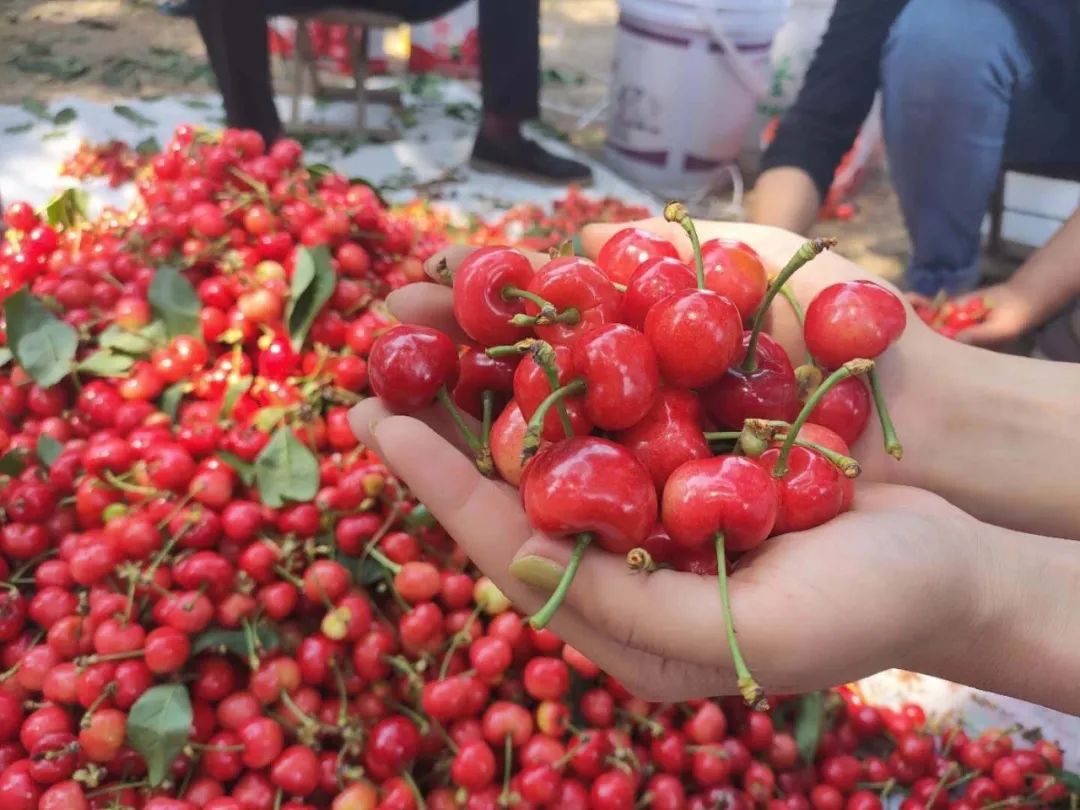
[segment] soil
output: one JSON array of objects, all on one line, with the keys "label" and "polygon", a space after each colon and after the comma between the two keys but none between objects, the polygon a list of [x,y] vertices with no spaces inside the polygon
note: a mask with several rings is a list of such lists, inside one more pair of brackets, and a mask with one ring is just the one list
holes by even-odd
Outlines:
[{"label": "soil", "polygon": [[[43,100],[76,94],[104,101],[124,97],[153,97],[175,92],[213,92],[212,77],[193,21],[164,15],[148,0],[0,0],[0,38],[6,58],[0,65],[0,103],[17,103],[25,96]],[[603,139],[603,108],[612,58],[617,11],[615,0],[544,0],[542,44],[547,75],[544,91],[545,118],[556,128],[574,133],[570,140],[588,151],[596,151]],[[815,231],[839,238],[841,252],[870,270],[894,280],[900,278],[909,248],[899,209],[883,169],[872,173],[854,200],[855,214],[849,221],[820,222]],[[989,277],[1001,277],[1016,266],[1016,258],[987,258],[986,269]]]}]

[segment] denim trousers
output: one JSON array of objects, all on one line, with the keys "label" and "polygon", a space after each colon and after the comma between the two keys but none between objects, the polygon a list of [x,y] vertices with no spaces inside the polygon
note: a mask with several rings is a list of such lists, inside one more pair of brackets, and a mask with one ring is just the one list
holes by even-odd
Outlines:
[{"label": "denim trousers", "polygon": [[910,0],[892,25],[882,56],[881,84],[884,134],[892,179],[913,246],[907,279],[911,289],[930,296],[943,289],[952,295],[972,289],[979,280],[980,227],[1003,164],[1080,164],[1080,48],[1080,4],[1073,0]]}]

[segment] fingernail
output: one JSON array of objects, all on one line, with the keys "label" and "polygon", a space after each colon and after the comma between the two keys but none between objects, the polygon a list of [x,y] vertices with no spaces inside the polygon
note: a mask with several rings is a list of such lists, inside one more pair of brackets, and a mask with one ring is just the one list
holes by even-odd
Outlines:
[{"label": "fingernail", "polygon": [[377,427],[381,422],[381,419],[371,419],[368,424],[368,429],[371,434],[374,435],[376,431]]},{"label": "fingernail", "polygon": [[553,591],[559,583],[565,570],[563,566],[549,559],[534,555],[527,555],[513,561],[509,567],[509,571],[514,577],[527,584],[548,591]]}]

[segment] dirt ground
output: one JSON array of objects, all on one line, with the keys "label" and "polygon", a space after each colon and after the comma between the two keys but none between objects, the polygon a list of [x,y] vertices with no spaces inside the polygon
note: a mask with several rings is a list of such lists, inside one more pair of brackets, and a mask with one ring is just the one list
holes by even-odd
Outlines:
[{"label": "dirt ground", "polygon": [[[132,96],[153,97],[178,91],[213,93],[213,83],[196,30],[191,20],[162,15],[149,0],[0,0],[0,40],[4,57],[0,64],[0,103],[17,103],[26,96],[44,100],[74,93],[101,100]],[[556,127],[567,131],[603,103],[612,59],[617,12],[615,0],[543,0],[543,44],[545,66],[573,79],[548,82],[544,89],[545,118]],[[849,222],[821,222],[816,230],[841,239],[841,251],[871,270],[893,279],[901,274],[909,246],[896,202],[884,170],[872,174],[855,200],[856,214]],[[594,151],[603,140],[603,115],[571,138],[586,150]],[[1016,264],[1015,260],[988,261],[991,274],[1003,275]]]}]

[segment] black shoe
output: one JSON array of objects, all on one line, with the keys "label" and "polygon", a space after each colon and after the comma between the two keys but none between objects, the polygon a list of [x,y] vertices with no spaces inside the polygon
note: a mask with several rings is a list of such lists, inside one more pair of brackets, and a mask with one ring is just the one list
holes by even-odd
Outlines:
[{"label": "black shoe", "polygon": [[546,150],[536,142],[520,136],[507,139],[497,139],[478,134],[473,148],[470,165],[478,170],[490,172],[511,172],[536,180],[561,183],[589,184],[593,178],[589,167],[580,162],[558,156]]}]

